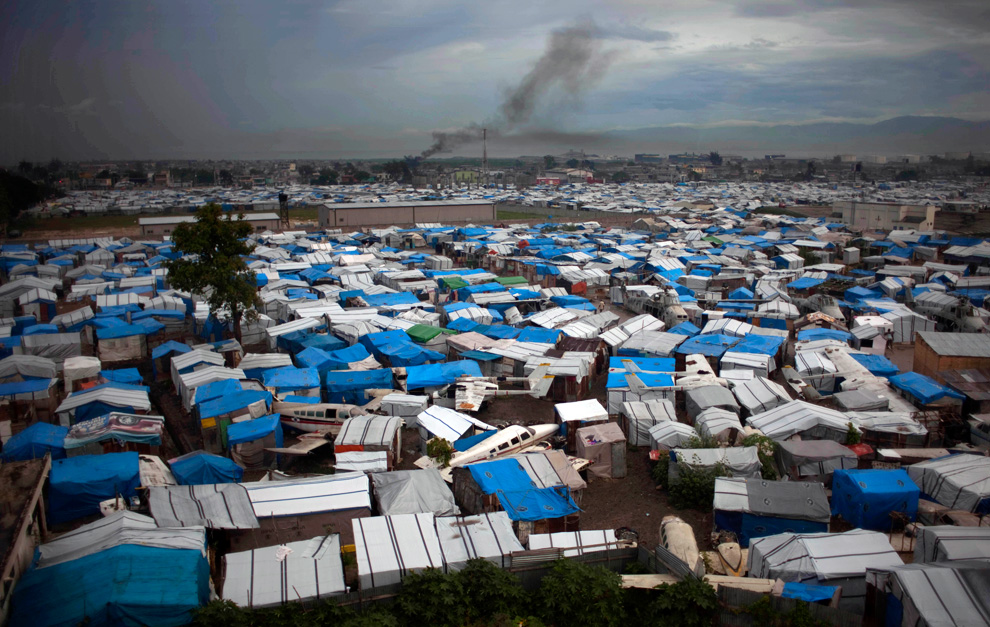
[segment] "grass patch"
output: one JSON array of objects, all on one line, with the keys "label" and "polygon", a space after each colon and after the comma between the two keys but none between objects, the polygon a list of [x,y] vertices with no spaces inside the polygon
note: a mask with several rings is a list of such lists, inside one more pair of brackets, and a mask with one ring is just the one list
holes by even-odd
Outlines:
[{"label": "grass patch", "polygon": [[538,219],[541,214],[535,213],[507,210],[499,208],[497,211],[497,220],[514,220],[518,219],[525,220]]},{"label": "grass patch", "polygon": [[37,218],[24,223],[22,230],[26,232],[35,231],[61,231],[103,229],[125,228],[138,226],[138,215],[103,215],[101,216],[85,216]]}]

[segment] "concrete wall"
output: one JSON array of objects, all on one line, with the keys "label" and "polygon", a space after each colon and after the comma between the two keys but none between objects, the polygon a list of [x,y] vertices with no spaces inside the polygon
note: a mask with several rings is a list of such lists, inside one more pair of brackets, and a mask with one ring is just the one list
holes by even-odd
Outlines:
[{"label": "concrete wall", "polygon": [[[901,229],[934,230],[934,220],[937,207],[922,205],[901,205],[890,203],[866,203],[853,201],[836,203],[835,208],[842,212],[841,221],[846,224],[865,229],[872,229],[893,230],[897,227]],[[904,221],[910,217],[921,217],[922,221]]]},{"label": "concrete wall", "polygon": [[451,224],[461,222],[482,222],[489,223],[496,220],[495,203],[454,205],[427,205],[406,206],[383,204],[379,207],[370,208],[364,207],[350,207],[346,204],[335,206],[319,206],[318,211],[320,228],[348,228],[377,225],[384,226],[402,224],[429,223]]}]

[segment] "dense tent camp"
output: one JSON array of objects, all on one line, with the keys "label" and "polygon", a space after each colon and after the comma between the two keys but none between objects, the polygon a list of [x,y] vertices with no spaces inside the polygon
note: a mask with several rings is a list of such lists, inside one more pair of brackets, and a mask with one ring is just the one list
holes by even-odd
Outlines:
[{"label": "dense tent camp", "polygon": [[[480,557],[537,587],[551,557],[573,557],[623,572],[635,562],[667,583],[680,576],[677,538],[712,539],[715,560],[684,557],[717,578],[721,609],[735,614],[733,583],[768,596],[778,610],[794,599],[809,601],[817,621],[846,625],[848,608],[876,624],[924,625],[986,617],[982,515],[990,511],[990,399],[981,386],[990,379],[990,243],[958,232],[982,221],[990,196],[977,175],[985,154],[885,165],[860,155],[855,178],[818,159],[721,155],[635,155],[635,164],[573,152],[523,165],[539,174],[531,186],[516,185],[519,166],[508,163],[484,185],[471,167],[420,160],[400,182],[389,165],[353,163],[331,187],[317,161],[254,163],[263,174],[240,175],[240,165],[217,165],[215,187],[189,186],[188,164],[139,177],[112,173],[104,189],[66,189],[30,215],[140,215],[136,234],[92,233],[80,222],[68,238],[9,240],[0,245],[0,430],[1,538],[10,538],[0,616],[14,624],[185,624],[212,593],[250,611],[355,594],[362,600],[393,598],[409,573],[435,568],[445,577]],[[202,216],[235,217],[244,302],[219,306],[214,287],[187,288],[180,274],[207,254],[182,241],[179,223],[198,230]],[[281,213],[301,208],[316,214],[314,224],[286,226]],[[737,582],[729,558],[748,549],[749,577]],[[87,172],[71,179],[73,188],[102,185]],[[919,180],[885,180],[902,170],[918,170]],[[945,175],[967,163],[967,177]],[[829,534],[832,523],[856,530]],[[611,181],[622,168],[629,182]]]}]

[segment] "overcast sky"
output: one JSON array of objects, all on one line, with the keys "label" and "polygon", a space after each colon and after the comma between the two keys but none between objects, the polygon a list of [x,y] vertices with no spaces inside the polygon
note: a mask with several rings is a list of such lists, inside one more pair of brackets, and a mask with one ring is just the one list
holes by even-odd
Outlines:
[{"label": "overcast sky", "polygon": [[338,157],[418,154],[432,143],[431,133],[473,124],[497,124],[500,107],[546,51],[551,33],[576,26],[594,33],[593,67],[579,86],[558,82],[539,92],[530,112],[491,147],[494,154],[515,154],[511,134],[563,133],[579,138],[607,130],[678,124],[706,125],[837,120],[873,121],[901,115],[943,115],[975,120],[990,120],[990,1],[914,0],[806,0],[799,2],[608,0],[470,2],[465,0],[216,1],[212,0],[6,0],[0,8],[0,76],[1,162],[50,159]]}]

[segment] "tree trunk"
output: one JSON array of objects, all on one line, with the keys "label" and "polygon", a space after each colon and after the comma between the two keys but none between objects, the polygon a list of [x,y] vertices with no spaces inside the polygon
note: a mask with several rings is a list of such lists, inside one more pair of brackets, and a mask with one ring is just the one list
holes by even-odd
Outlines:
[{"label": "tree trunk", "polygon": [[232,316],[234,329],[234,337],[240,345],[242,343],[242,339],[241,320],[244,314],[239,310],[235,308],[232,312]]}]

